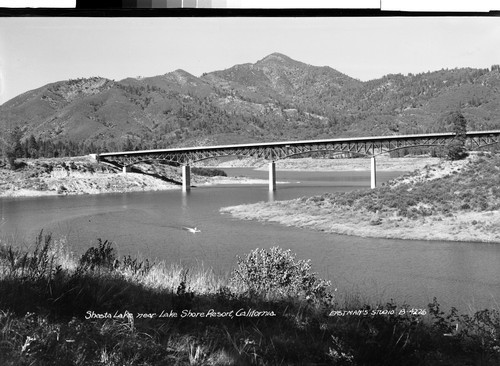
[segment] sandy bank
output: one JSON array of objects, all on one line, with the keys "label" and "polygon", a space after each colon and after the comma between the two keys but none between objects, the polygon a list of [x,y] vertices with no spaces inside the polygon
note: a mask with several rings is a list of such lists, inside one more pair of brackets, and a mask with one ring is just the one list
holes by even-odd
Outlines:
[{"label": "sandy bank", "polygon": [[298,200],[272,202],[270,203],[260,203],[228,207],[221,209],[221,213],[227,213],[239,219],[278,223],[284,225],[339,234],[367,237],[427,240],[444,240],[500,243],[500,211],[482,212],[483,213],[470,212],[457,214],[451,217],[439,216],[428,217],[415,220],[396,216],[388,217],[379,217],[368,211],[354,211],[344,207],[340,208],[331,207],[327,210],[318,211]]}]

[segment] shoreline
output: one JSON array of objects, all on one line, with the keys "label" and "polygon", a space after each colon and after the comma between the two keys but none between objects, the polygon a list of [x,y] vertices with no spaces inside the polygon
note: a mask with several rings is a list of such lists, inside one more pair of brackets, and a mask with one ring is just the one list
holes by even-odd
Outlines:
[{"label": "shoreline", "polygon": [[[300,159],[287,159],[276,161],[276,171],[302,171],[306,172],[323,171],[371,171],[371,158],[341,159],[324,159],[302,158]],[[391,172],[398,171],[406,172],[424,168],[426,166],[440,163],[440,158],[422,157],[398,158],[392,158],[385,156],[380,156],[376,158],[377,171]],[[259,171],[268,171],[268,165],[266,164],[255,169]]]},{"label": "shoreline", "polygon": [[[181,175],[174,167],[163,167],[159,174],[154,171],[148,171],[147,167],[143,173],[137,172],[129,172],[125,174],[112,167],[94,162],[90,157],[83,157],[38,159],[25,159],[20,162],[21,168],[14,171],[0,168],[0,198],[26,198],[97,194],[164,191],[181,189]],[[219,176],[211,177],[192,175],[191,186],[201,186],[223,184],[267,184],[266,180],[241,177],[223,177]]]},{"label": "shoreline", "polygon": [[[371,171],[371,158],[334,159],[320,158],[297,158],[291,159],[276,160],[275,165],[276,171],[300,171],[304,172],[313,171]],[[377,167],[377,171],[408,171],[425,168],[425,166],[438,164],[442,159],[423,156],[393,158],[383,155],[376,157]],[[268,171],[268,163],[262,159],[244,158],[220,163],[217,165],[207,165],[202,167],[218,169],[233,168],[251,168],[258,171]]]},{"label": "shoreline", "polygon": [[[16,187],[0,192],[0,199],[5,198],[30,198],[43,197],[72,196],[127,193],[140,192],[154,192],[159,191],[182,190],[180,185],[164,182],[158,179],[148,177],[140,173],[129,173],[125,176],[121,173],[90,177],[65,179],[63,184],[59,181],[55,182],[47,182],[50,187],[49,190],[40,190]],[[196,177],[191,186],[192,188],[208,186],[227,185],[267,185],[268,181],[263,179],[240,177]],[[62,191],[59,189],[62,185],[66,188]],[[277,183],[284,184],[289,182],[279,182]],[[103,185],[109,186],[103,188]]]},{"label": "shoreline", "polygon": [[49,176],[49,177],[29,179],[24,180],[21,185],[11,184],[0,193],[0,198],[29,198],[55,196],[92,195],[112,193],[122,193],[179,189],[180,187],[151,177],[136,173],[127,173],[126,177],[120,173],[89,173],[91,174],[79,173],[74,174],[70,173],[66,176],[60,177]]},{"label": "shoreline", "polygon": [[395,216],[391,217],[378,215],[367,211],[357,211],[339,208],[331,210],[327,213],[313,213],[311,208],[297,200],[279,201],[272,203],[263,202],[252,204],[225,207],[220,209],[221,213],[230,215],[235,219],[265,222],[341,235],[387,239],[464,242],[492,243],[500,244],[500,211],[458,213],[449,218],[442,215],[431,216],[414,220]]}]

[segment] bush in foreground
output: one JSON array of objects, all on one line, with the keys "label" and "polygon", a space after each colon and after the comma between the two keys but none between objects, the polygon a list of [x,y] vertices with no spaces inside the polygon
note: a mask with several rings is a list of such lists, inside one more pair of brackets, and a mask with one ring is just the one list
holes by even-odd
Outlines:
[{"label": "bush in foreground", "polygon": [[244,293],[261,296],[268,299],[277,298],[289,298],[304,299],[310,302],[314,302],[327,305],[331,304],[333,297],[328,291],[328,287],[332,284],[328,281],[319,279],[316,274],[311,272],[311,267],[310,260],[296,260],[294,254],[289,250],[284,250],[278,247],[272,247],[269,251],[262,249],[256,249],[251,251],[244,259],[237,257],[237,266],[232,275],[231,280],[234,286]]}]

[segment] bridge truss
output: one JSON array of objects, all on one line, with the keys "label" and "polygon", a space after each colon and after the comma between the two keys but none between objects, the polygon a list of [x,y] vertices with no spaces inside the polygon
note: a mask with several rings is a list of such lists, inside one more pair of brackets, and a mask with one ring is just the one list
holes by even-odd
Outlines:
[{"label": "bridge truss", "polygon": [[[160,162],[178,165],[188,165],[197,161],[213,158],[229,156],[236,156],[260,158],[270,161],[274,161],[313,152],[329,152],[339,158],[347,158],[360,155],[369,156],[374,156],[405,148],[428,146],[445,146],[456,137],[454,133],[437,133],[433,134],[393,136],[353,138],[301,141],[279,142],[186,148],[149,150],[117,152],[97,154],[96,158],[100,161],[105,162],[121,167],[128,167],[141,162]],[[469,151],[500,143],[500,131],[479,131],[466,133],[466,146]]]},{"label": "bridge truss", "polygon": [[[339,158],[358,156],[371,156],[371,188],[376,188],[376,167],[375,156],[404,148],[427,146],[445,146],[458,137],[453,133],[437,133],[431,134],[334,139],[322,140],[279,142],[249,144],[184,148],[118,152],[97,154],[95,156],[98,161],[105,162],[122,168],[124,172],[128,172],[132,165],[144,162],[156,162],[177,165],[182,165],[182,190],[187,193],[190,189],[190,164],[200,160],[228,156],[238,156],[260,158],[269,160],[269,191],[276,191],[276,182],[275,161],[293,156],[316,152],[329,152]],[[465,142],[466,146],[469,150],[473,150],[500,143],[500,130],[496,131],[467,132]]]}]

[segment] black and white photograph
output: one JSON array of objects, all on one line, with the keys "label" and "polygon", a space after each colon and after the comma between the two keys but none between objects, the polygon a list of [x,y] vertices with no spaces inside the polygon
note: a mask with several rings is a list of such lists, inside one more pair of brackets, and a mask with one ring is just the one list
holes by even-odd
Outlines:
[{"label": "black and white photograph", "polygon": [[143,16],[16,16],[0,18],[0,365],[150,366],[163,365],[224,365],[491,366],[500,364],[500,40],[500,17],[492,15],[463,14],[418,16],[399,14],[390,16]]}]

